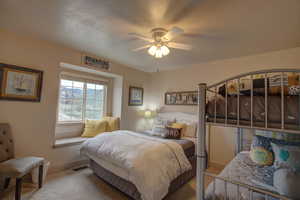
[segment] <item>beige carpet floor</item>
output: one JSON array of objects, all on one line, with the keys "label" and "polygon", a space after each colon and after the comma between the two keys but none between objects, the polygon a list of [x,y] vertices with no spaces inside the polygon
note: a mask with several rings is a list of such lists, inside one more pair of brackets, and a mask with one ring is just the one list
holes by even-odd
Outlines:
[{"label": "beige carpet floor", "polygon": [[[42,189],[38,190],[32,184],[26,183],[23,185],[22,192],[22,200],[128,200],[130,199],[120,192],[109,185],[102,181],[94,175],[90,169],[84,169],[76,172],[72,170],[68,170],[53,174],[49,175],[45,184]],[[195,194],[196,182],[195,178],[180,189],[176,192],[168,196],[165,200],[195,200],[196,198]],[[14,200],[14,188],[13,186],[5,193],[4,198],[6,200]],[[214,169],[210,169],[210,172],[217,173],[221,170]],[[206,179],[206,186],[212,180]]]}]

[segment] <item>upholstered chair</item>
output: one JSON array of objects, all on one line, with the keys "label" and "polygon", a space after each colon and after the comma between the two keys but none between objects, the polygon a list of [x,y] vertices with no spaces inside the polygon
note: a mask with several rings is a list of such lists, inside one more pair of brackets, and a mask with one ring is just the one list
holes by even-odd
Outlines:
[{"label": "upholstered chair", "polygon": [[22,180],[25,175],[31,172],[35,168],[39,167],[39,188],[43,187],[42,186],[43,176],[43,166],[44,160],[43,158],[35,157],[14,158],[14,145],[11,130],[8,124],[4,123],[0,123],[0,178],[0,182],[3,182],[2,187],[4,188],[0,188],[0,191],[8,188],[11,179],[16,179],[16,183],[15,198],[16,200],[20,200],[21,198]]}]

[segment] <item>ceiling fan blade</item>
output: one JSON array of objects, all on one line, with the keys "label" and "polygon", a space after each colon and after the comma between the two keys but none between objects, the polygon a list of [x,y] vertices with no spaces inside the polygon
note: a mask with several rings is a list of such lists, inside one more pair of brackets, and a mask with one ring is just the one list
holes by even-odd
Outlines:
[{"label": "ceiling fan blade", "polygon": [[187,50],[191,50],[192,48],[192,46],[190,45],[180,43],[170,42],[169,44],[168,42],[168,47],[178,49]]},{"label": "ceiling fan blade", "polygon": [[184,30],[178,27],[174,27],[168,31],[166,35],[164,35],[162,39],[166,41],[170,41],[177,36],[178,36],[184,33]]},{"label": "ceiling fan blade", "polygon": [[148,42],[154,42],[154,40],[153,39],[142,35],[137,33],[129,33],[129,35],[137,38]]},{"label": "ceiling fan blade", "polygon": [[137,48],[133,49],[133,51],[138,51],[148,48],[152,46],[150,43],[149,45],[147,45]]}]

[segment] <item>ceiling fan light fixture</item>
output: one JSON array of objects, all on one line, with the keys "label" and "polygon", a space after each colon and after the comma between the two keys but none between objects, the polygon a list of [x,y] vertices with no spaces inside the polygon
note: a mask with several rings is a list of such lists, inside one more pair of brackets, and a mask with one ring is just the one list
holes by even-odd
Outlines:
[{"label": "ceiling fan light fixture", "polygon": [[148,53],[153,56],[155,56],[157,50],[157,46],[153,45],[148,49]]},{"label": "ceiling fan light fixture", "polygon": [[148,51],[149,55],[150,55],[156,58],[161,58],[170,54],[170,48],[172,48],[184,50],[191,50],[191,46],[190,45],[174,42],[173,39],[184,33],[183,29],[177,27],[173,27],[173,28],[169,30],[162,28],[155,28],[151,30],[152,36],[152,37],[141,35],[137,33],[131,33],[130,35],[136,36],[135,37],[148,42],[150,44],[134,49],[134,51],[138,51],[143,50],[149,48]]},{"label": "ceiling fan light fixture", "polygon": [[155,55],[156,58],[162,58],[163,56],[163,54],[161,48],[159,48],[161,47],[157,48]]},{"label": "ceiling fan light fixture", "polygon": [[163,56],[165,56],[169,54],[170,52],[169,48],[167,46],[163,45],[160,49],[161,49]]}]

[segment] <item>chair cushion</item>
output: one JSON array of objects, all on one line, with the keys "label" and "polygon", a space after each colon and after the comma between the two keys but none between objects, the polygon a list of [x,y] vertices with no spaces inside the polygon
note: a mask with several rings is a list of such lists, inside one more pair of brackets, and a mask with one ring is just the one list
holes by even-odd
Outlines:
[{"label": "chair cushion", "polygon": [[10,128],[8,124],[4,123],[0,123],[0,162],[8,160],[14,157],[14,147],[13,140]]},{"label": "chair cushion", "polygon": [[26,158],[21,158],[13,159],[0,163],[0,174],[3,174],[3,176],[13,178],[21,177],[28,173],[33,169],[37,167],[43,163],[44,159],[39,157],[24,157]]}]

